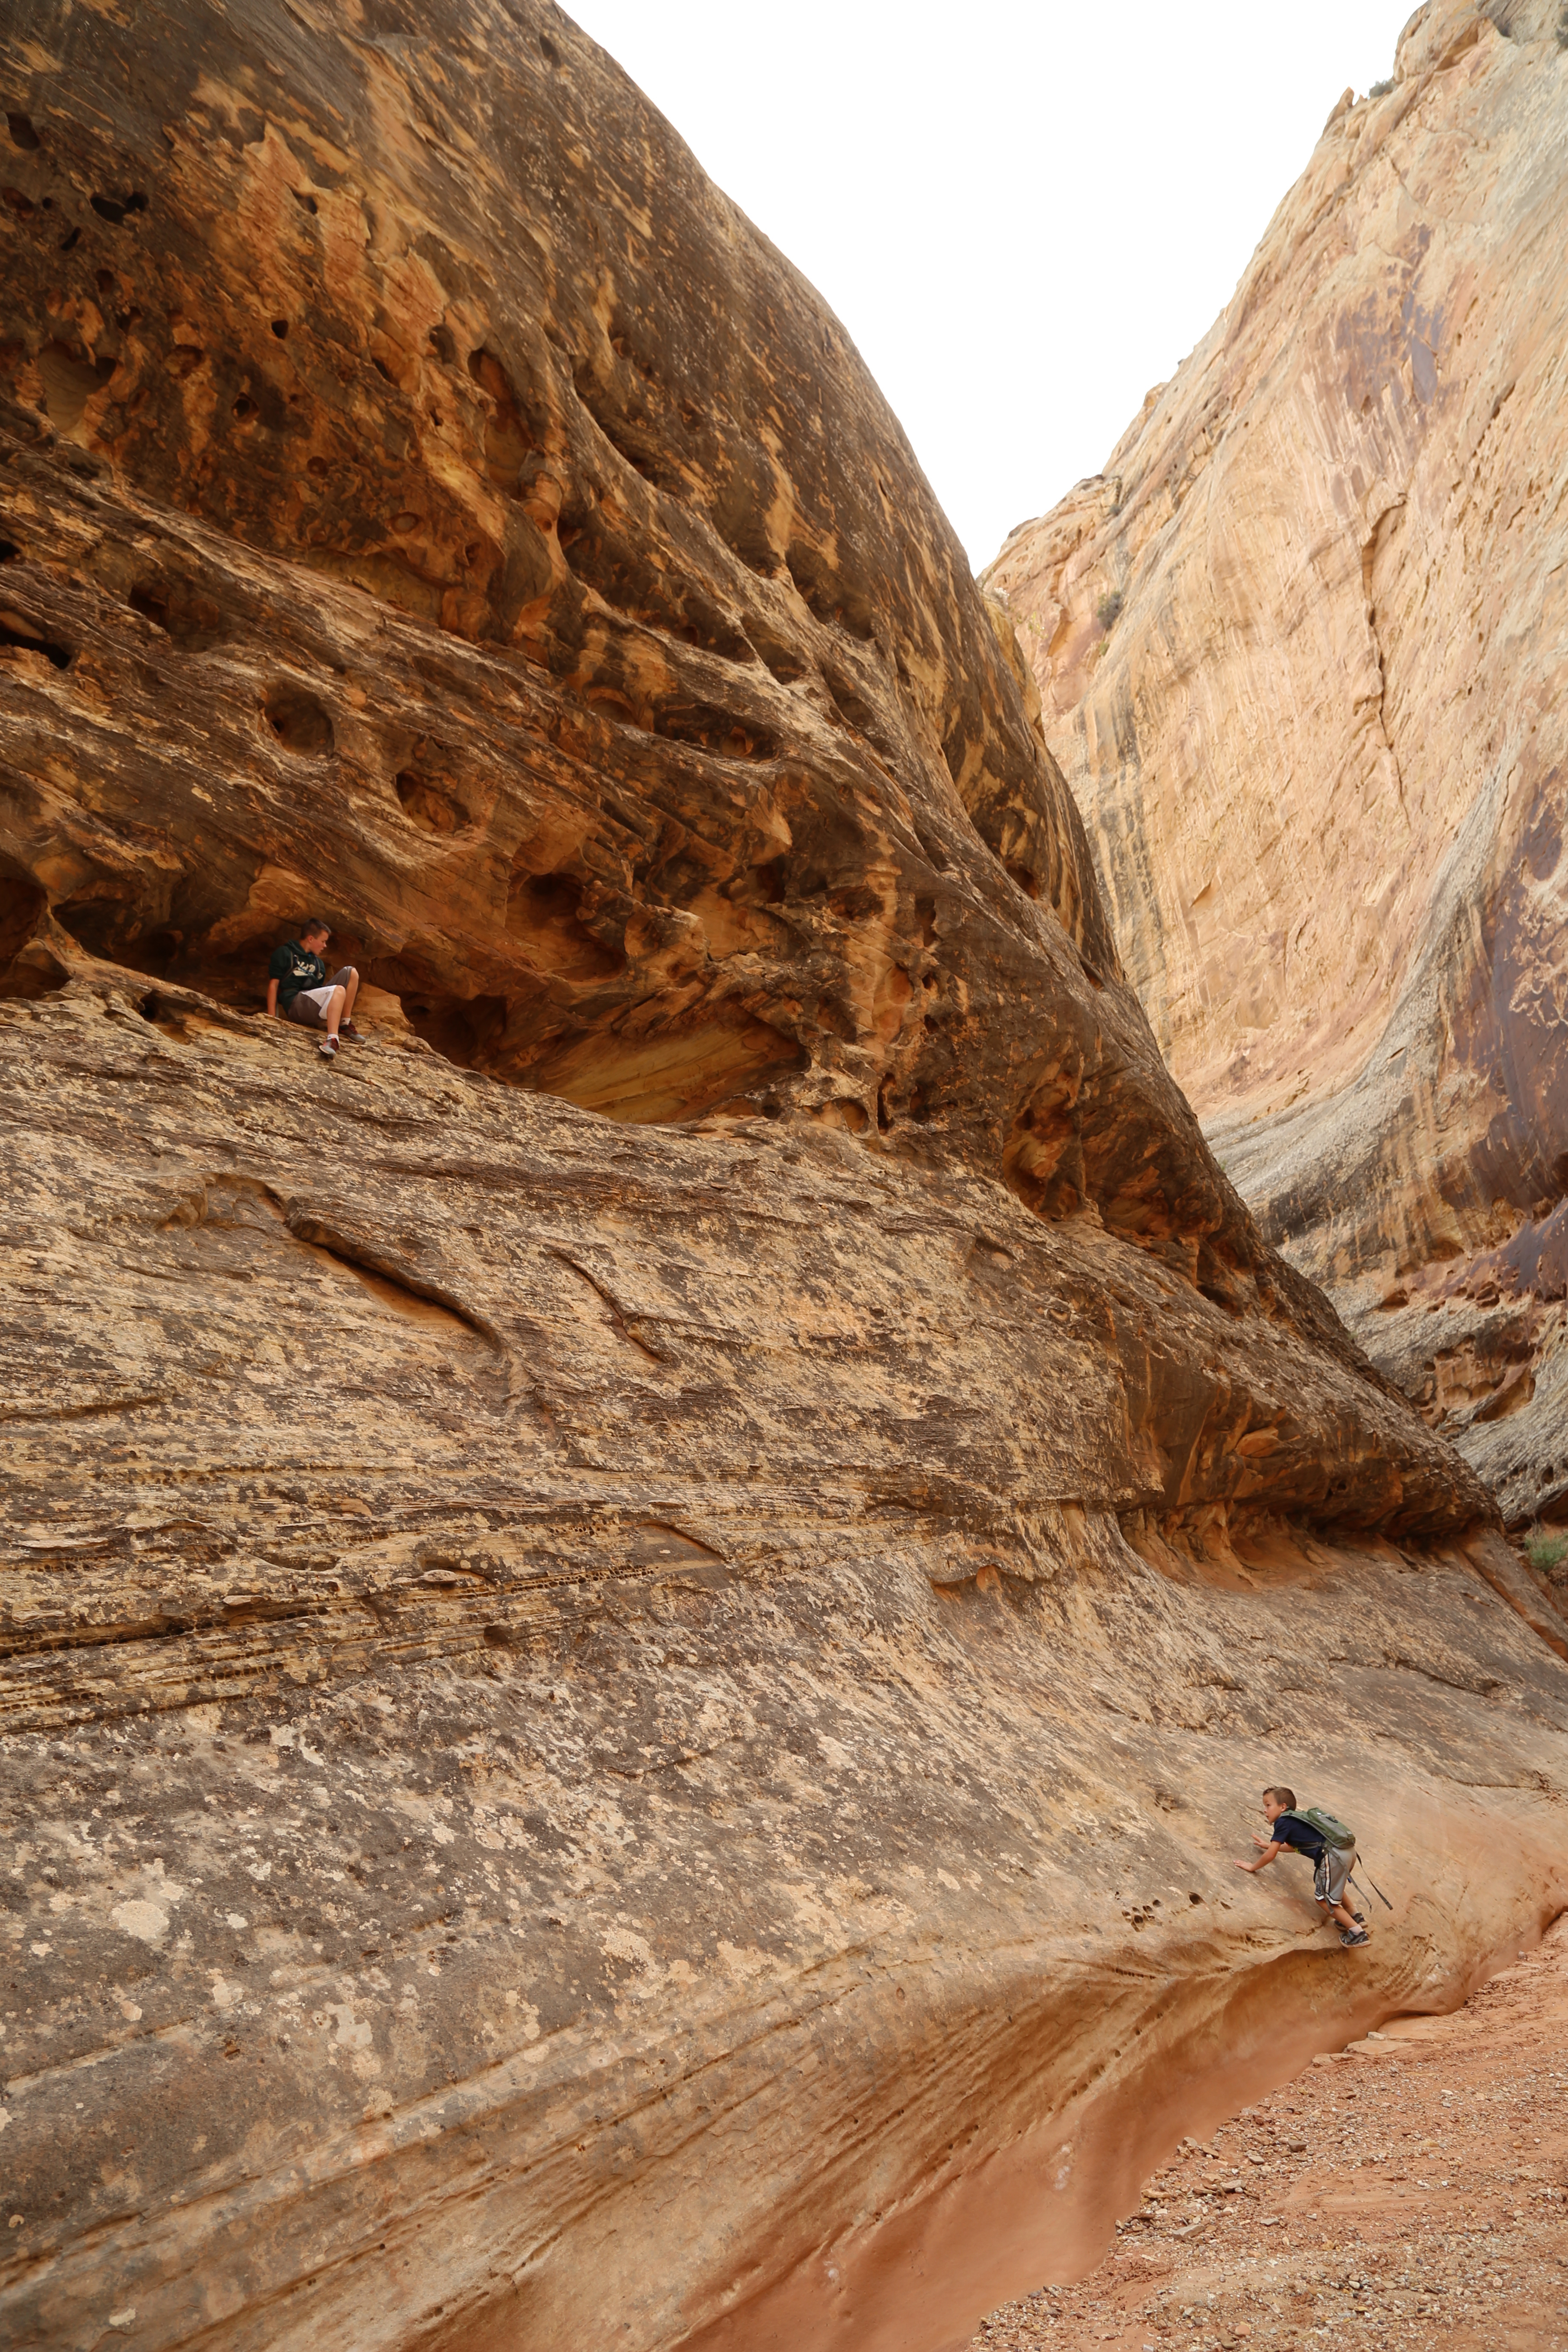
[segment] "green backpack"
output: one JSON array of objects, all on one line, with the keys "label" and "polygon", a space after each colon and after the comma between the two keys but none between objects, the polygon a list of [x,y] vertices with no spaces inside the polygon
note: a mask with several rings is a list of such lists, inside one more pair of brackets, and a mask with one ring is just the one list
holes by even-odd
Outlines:
[{"label": "green backpack", "polygon": [[1294,1809],[1291,1817],[1302,1821],[1313,1828],[1322,1836],[1329,1846],[1342,1852],[1354,1850],[1357,1842],[1355,1832],[1332,1814],[1319,1807]]}]

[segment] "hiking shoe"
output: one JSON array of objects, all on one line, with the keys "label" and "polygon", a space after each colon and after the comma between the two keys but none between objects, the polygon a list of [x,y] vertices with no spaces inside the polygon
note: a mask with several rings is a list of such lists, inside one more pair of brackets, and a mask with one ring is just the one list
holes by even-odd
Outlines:
[{"label": "hiking shoe", "polygon": [[338,1050],[338,1039],[328,1034],[320,1040],[318,1049],[322,1055],[328,1058],[334,1058]]},{"label": "hiking shoe", "polygon": [[365,1042],[365,1034],[354,1024],[352,1019],[345,1018],[341,1022],[339,1034],[340,1039],[350,1042]]},{"label": "hiking shoe", "polygon": [[1341,1938],[1342,1946],[1348,1948],[1368,1945],[1371,1938],[1364,1927],[1357,1927],[1354,1931],[1342,1930]]}]

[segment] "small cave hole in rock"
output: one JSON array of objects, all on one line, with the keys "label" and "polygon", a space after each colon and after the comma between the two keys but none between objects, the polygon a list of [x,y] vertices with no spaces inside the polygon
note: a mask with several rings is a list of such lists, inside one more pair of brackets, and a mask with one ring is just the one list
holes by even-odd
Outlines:
[{"label": "small cave hole in rock", "polygon": [[318,757],[332,751],[336,741],[331,718],[322,704],[306,690],[289,684],[279,684],[270,688],[263,700],[262,714],[272,733],[286,749],[300,756]]},{"label": "small cave hole in rock", "polygon": [[1019,861],[1006,861],[1005,869],[1010,878],[1024,894],[1033,901],[1037,901],[1041,896],[1041,885],[1039,876]]},{"label": "small cave hole in rock", "polygon": [[441,783],[413,767],[399,771],[394,781],[400,803],[412,821],[424,831],[434,835],[447,836],[469,827],[473,822],[468,811]]},{"label": "small cave hole in rock", "polygon": [[79,423],[89,399],[100,388],[97,369],[83,352],[74,351],[57,340],[45,346],[38,355],[38,369],[49,420],[62,434],[69,436]]},{"label": "small cave hole in rock", "polygon": [[316,215],[319,209],[315,197],[309,193],[296,189],[290,189],[290,193],[302,209],[311,215]]},{"label": "small cave hole in rock", "polygon": [[6,119],[9,134],[12,142],[18,149],[28,152],[36,152],[40,149],[42,143],[29,117],[24,112],[7,110]]},{"label": "small cave hole in rock", "polygon": [[503,1053],[509,1012],[506,999],[499,994],[465,999],[413,992],[403,996],[404,1013],[416,1034],[445,1058],[463,1067],[490,1067]]},{"label": "small cave hole in rock", "polygon": [[564,979],[584,982],[608,976],[624,969],[625,956],[601,944],[583,919],[584,885],[574,877],[562,873],[533,875],[520,872],[513,875],[509,891],[507,929],[539,968]]},{"label": "small cave hole in rock", "polygon": [[134,928],[134,915],[119,899],[100,898],[67,901],[53,909],[58,922],[91,956],[104,961],[123,962],[121,949],[127,932]]},{"label": "small cave hole in rock", "polygon": [[457,360],[457,350],[454,339],[448,328],[443,323],[437,323],[429,330],[428,341],[437,356],[444,364],[454,365]]},{"label": "small cave hole in rock", "polygon": [[169,604],[167,592],[153,584],[140,583],[131,589],[128,599],[131,608],[166,632],[168,627]]},{"label": "small cave hole in rock", "polygon": [[42,655],[57,668],[63,669],[69,666],[73,650],[61,643],[47,637],[45,633],[23,615],[8,609],[0,609],[0,648],[8,648]]},{"label": "small cave hole in rock", "polygon": [[134,192],[122,199],[115,199],[97,193],[90,197],[91,207],[101,218],[112,225],[119,226],[129,216],[146,209],[147,198],[142,192]]},{"label": "small cave hole in rock", "polygon": [[147,579],[133,583],[127,600],[132,610],[161,630],[184,650],[199,651],[220,643],[227,633],[223,614],[217,603],[178,578],[168,581]]},{"label": "small cave hole in rock", "polygon": [[68,976],[59,960],[34,936],[45,916],[47,904],[47,892],[28,877],[0,877],[0,997],[8,1000],[33,1000],[63,987]]},{"label": "small cave hole in rock", "polygon": [[72,227],[60,243],[59,250],[63,253],[68,253],[73,250],[79,240],[81,233],[79,227]]},{"label": "small cave hole in rock", "polygon": [[148,992],[138,1001],[138,1012],[145,1021],[168,1034],[184,1039],[187,1034],[183,1008],[154,990]]},{"label": "small cave hole in rock", "polygon": [[8,963],[31,937],[47,909],[47,892],[29,878],[0,876],[0,963]]},{"label": "small cave hole in rock", "polygon": [[250,396],[242,394],[234,402],[232,412],[236,419],[242,422],[247,421],[258,414],[258,404]]},{"label": "small cave hole in rock", "polygon": [[289,331],[289,323],[288,320],[279,318],[270,321],[271,332],[279,339],[286,339]]},{"label": "small cave hole in rock", "polygon": [[137,968],[166,973],[177,959],[184,942],[184,932],[165,924],[153,929],[138,942],[135,961]]},{"label": "small cave hole in rock", "polygon": [[15,559],[19,552],[18,544],[7,539],[0,538],[0,565]]}]

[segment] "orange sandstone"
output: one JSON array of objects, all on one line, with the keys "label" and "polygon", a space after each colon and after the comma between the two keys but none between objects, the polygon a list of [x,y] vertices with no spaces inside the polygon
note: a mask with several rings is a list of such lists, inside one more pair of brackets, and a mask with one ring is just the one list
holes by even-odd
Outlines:
[{"label": "orange sandstone", "polygon": [[[170,11],[125,26],[45,0],[0,34],[7,114],[0,1097],[8,1266],[0,1727],[15,1816],[4,1941],[6,2340],[213,2349],[953,2345],[998,2296],[1090,2263],[1175,2132],[1390,2009],[1451,2003],[1493,1948],[1568,1902],[1557,1816],[1568,1751],[1561,1621],[1516,1572],[1480,1483],[1358,1353],[1313,1286],[1275,1255],[1208,1152],[1122,977],[1072,800],[1031,723],[1022,671],[842,329],[598,50],[536,0]],[[1294,1899],[1230,1870],[1250,1792],[1287,1757],[1407,1868],[1387,1927],[1352,1968]],[[257,1011],[267,950],[304,901],[327,913],[367,973],[369,1043],[336,1063]]]},{"label": "orange sandstone", "polygon": [[1568,1505],[1563,1196],[1568,1184],[1568,1024],[1564,1024],[1563,653],[1568,551],[1557,481],[1568,286],[1560,254],[1564,184],[1557,126],[1568,62],[1548,0],[1431,0],[1405,29],[1391,88],[1337,110],[1221,318],[1128,430],[1100,476],[1012,536],[988,576],[1029,650],[1051,743],[1088,822],[1126,968],[1222,1161],[1284,1255],[1326,1286],[1359,1340],[1493,1485],[1512,1524]]}]

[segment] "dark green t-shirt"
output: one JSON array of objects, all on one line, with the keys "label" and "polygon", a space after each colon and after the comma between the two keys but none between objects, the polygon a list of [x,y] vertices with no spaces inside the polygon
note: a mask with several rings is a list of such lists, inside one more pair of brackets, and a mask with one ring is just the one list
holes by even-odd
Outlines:
[{"label": "dark green t-shirt", "polygon": [[304,991],[324,985],[327,975],[323,961],[296,941],[276,948],[269,963],[268,979],[279,982],[278,1001],[280,1009],[287,1009],[295,996]]}]

